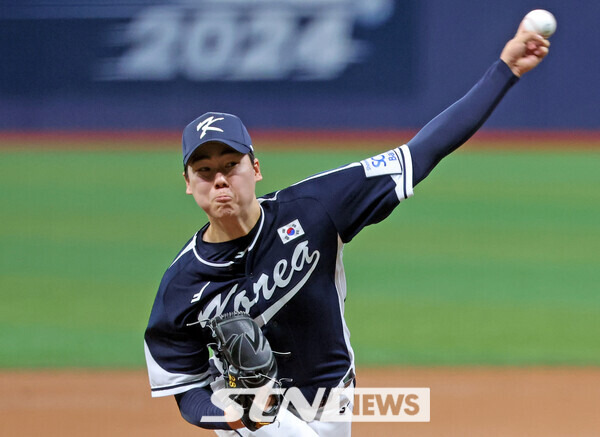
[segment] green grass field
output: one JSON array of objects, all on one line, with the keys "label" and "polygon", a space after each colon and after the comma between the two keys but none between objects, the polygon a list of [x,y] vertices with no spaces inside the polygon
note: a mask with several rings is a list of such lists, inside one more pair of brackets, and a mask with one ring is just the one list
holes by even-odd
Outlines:
[{"label": "green grass field", "polygon": [[[346,313],[358,364],[456,365],[460,364],[527,365],[600,365],[600,152],[573,152],[460,152],[446,159],[384,223],[368,228],[345,248],[344,257],[349,286]],[[143,367],[142,335],[161,275],[186,240],[206,221],[191,197],[185,195],[179,152],[38,151],[0,153],[0,184],[2,192],[0,239],[0,367]],[[280,188],[311,174],[368,156],[371,152],[279,152],[259,153],[265,180],[258,185],[259,195]]]}]

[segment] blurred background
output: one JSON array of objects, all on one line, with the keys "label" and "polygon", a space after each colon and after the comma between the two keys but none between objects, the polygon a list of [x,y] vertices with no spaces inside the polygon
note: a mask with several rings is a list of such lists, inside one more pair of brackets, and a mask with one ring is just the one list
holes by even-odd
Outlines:
[{"label": "blurred background", "polygon": [[[533,402],[506,395],[531,422],[533,404],[542,415],[567,418],[566,436],[584,422],[565,416],[564,409],[591,394],[591,407],[600,399],[597,372],[600,361],[600,79],[600,3],[596,0],[505,0],[489,2],[466,0],[170,0],[3,0],[0,5],[0,196],[0,382],[2,423],[13,421],[18,430],[5,435],[119,435],[114,418],[122,409],[130,419],[123,435],[160,435],[160,424],[177,427],[150,408],[142,339],[159,280],[183,244],[207,219],[184,190],[180,150],[181,129],[206,110],[239,114],[250,130],[265,179],[258,186],[259,195],[277,190],[312,174],[403,145],[423,125],[469,90],[498,56],[529,9],[549,9],[559,21],[548,58],[510,91],[480,132],[459,151],[446,159],[384,223],[365,229],[343,252],[349,286],[346,313],[359,369],[393,366],[433,368],[468,366],[535,368],[563,367],[595,370],[594,383],[582,380],[577,393],[544,383]],[[412,382],[431,386],[438,413],[446,410],[449,419],[429,435],[490,435],[491,417],[467,414],[465,427],[449,432],[463,395],[476,394],[483,384],[478,378],[472,391],[446,373]],[[527,371],[474,398],[475,409],[490,399],[489,393],[535,381]],[[24,370],[67,372],[43,380]],[[402,369],[395,385],[410,384],[409,373]],[[549,423],[545,435],[561,435],[556,421]],[[543,401],[569,399],[567,395],[580,396],[551,408]],[[75,433],[68,419],[78,415],[83,421]],[[83,368],[97,376],[93,384],[81,376]],[[124,401],[116,402],[116,389],[127,390]],[[505,405],[493,404],[490,415],[505,411]],[[173,421],[185,426],[170,403]],[[510,422],[501,417],[494,422],[499,429]],[[56,397],[67,386],[74,393]],[[482,428],[474,427],[475,416],[481,417]],[[76,413],[86,405],[91,413]],[[115,376],[113,370],[133,372]]]},{"label": "blurred background", "polygon": [[448,158],[417,190],[417,195],[383,224],[366,230],[345,250],[350,292],[346,311],[360,365],[562,365],[599,365],[600,211],[600,88],[596,84],[600,76],[600,4],[595,0],[568,2],[556,0],[453,1],[381,0],[246,1],[242,0],[24,0],[2,2],[0,13],[0,176],[2,195],[0,242],[0,366],[8,369],[61,367],[144,368],[142,336],[160,277],[181,246],[206,220],[182,188],[179,140],[182,127],[204,111],[221,111],[239,114],[251,131],[266,178],[259,186],[259,194],[271,192],[312,174],[397,146],[464,93],[483,75],[529,10],[542,7],[554,13],[559,25],[547,60],[512,89],[478,135],[461,152]]},{"label": "blurred background", "polygon": [[0,12],[0,47],[2,58],[0,81],[0,130],[178,130],[197,114],[210,110],[237,112],[251,129],[385,129],[418,128],[459,97],[485,72],[529,10],[542,7],[554,12],[559,27],[552,39],[552,54],[538,71],[511,93],[486,126],[494,129],[598,129],[598,57],[600,41],[597,23],[600,6],[594,0],[562,1],[507,0],[490,2],[459,0],[455,2],[404,0],[314,0],[310,1],[182,0],[4,0]]},{"label": "blurred background", "polygon": [[[463,94],[482,76],[529,10],[542,6],[553,12],[559,21],[549,58],[514,87],[467,149],[449,158],[385,224],[368,229],[345,250],[349,281],[348,320],[353,330],[359,364],[598,364],[600,256],[599,96],[600,32],[595,24],[600,8],[597,1],[502,1],[486,3],[465,0],[445,1],[337,0],[293,1],[28,0],[4,3],[0,11],[0,118],[2,210],[1,253],[0,367],[91,366],[143,367],[142,334],[160,277],[181,246],[205,221],[204,215],[183,192],[179,147],[181,127],[208,110],[238,113],[251,131],[266,177],[259,194],[276,190],[307,176],[402,144],[420,127]],[[390,341],[372,341],[389,331],[399,333]],[[402,245],[390,236],[402,232]]]}]

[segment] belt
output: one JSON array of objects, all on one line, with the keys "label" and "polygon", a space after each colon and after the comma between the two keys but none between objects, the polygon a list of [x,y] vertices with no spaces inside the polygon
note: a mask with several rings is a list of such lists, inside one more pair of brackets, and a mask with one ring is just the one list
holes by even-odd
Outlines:
[{"label": "belt", "polygon": [[[339,387],[347,388],[354,383],[355,379],[355,375],[354,371],[351,367],[344,377],[341,382],[341,384]],[[329,395],[331,389],[327,389],[319,405],[319,409],[325,406],[327,402]]]},{"label": "belt", "polygon": [[355,374],[353,369],[351,367],[348,372],[342,381],[344,388],[346,388],[348,387],[354,382],[355,378]]},{"label": "belt", "polygon": [[[347,388],[351,386],[355,381],[355,376],[354,369],[350,368],[346,374],[336,388]],[[327,403],[328,398],[332,388],[328,388],[325,392],[323,396],[319,405],[319,409],[322,409]],[[293,404],[289,403],[286,408],[293,414],[299,418],[302,419],[302,418]],[[321,414],[321,411],[317,415],[318,418]],[[341,404],[340,408],[344,406]]]}]

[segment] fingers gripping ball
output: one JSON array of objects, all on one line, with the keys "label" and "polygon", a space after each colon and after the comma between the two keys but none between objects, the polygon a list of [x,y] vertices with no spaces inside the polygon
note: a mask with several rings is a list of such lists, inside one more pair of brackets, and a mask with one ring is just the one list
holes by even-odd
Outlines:
[{"label": "fingers gripping ball", "polygon": [[[248,314],[243,312],[234,312],[221,315],[212,319],[209,324],[215,342],[213,347],[216,357],[222,361],[224,366],[224,375],[227,385],[231,388],[242,388],[255,389],[277,383],[277,364],[272,350],[268,341],[258,326]],[[255,422],[250,417],[250,409],[255,398],[253,394],[242,394],[233,399],[244,408],[242,422],[247,428],[253,431],[271,422]],[[281,402],[281,398],[277,396],[272,396],[262,416],[273,418],[277,415]]]},{"label": "fingers gripping ball", "polygon": [[524,18],[524,25],[525,29],[539,34],[546,38],[550,37],[556,31],[557,23],[553,14],[546,10],[541,9],[537,9],[528,13]]}]

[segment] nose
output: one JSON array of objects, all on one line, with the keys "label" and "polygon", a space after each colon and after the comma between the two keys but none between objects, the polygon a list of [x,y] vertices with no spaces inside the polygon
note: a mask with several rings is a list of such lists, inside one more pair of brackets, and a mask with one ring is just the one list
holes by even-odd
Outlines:
[{"label": "nose", "polygon": [[214,181],[215,187],[220,188],[229,186],[228,185],[227,178],[226,178],[224,173],[220,171],[218,171],[215,175]]}]

